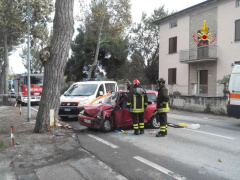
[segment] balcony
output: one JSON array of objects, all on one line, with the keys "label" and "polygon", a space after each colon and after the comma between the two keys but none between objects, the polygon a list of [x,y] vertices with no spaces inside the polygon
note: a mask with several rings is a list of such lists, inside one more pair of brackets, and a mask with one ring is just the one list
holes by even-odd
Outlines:
[{"label": "balcony", "polygon": [[194,48],[195,49],[180,50],[179,57],[180,64],[181,63],[194,63],[203,62],[216,61],[218,60],[217,53],[217,46],[211,45],[207,46],[202,46]]}]

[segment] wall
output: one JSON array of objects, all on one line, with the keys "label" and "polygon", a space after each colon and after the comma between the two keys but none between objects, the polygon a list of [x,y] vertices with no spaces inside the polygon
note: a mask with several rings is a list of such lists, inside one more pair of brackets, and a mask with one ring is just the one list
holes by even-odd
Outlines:
[{"label": "wall", "polygon": [[182,96],[176,97],[171,96],[170,99],[170,106],[171,108],[182,109],[191,111],[196,112],[201,112],[217,114],[226,115],[227,113],[226,104],[227,106],[227,97],[208,97],[190,96]]},{"label": "wall", "polygon": [[219,58],[218,61],[217,80],[222,79],[224,75],[231,74],[232,70],[230,64],[234,61],[240,61],[239,51],[240,49],[240,41],[236,42],[234,41],[235,35],[235,20],[236,20],[240,19],[240,7],[236,7],[236,1],[234,0],[226,0],[228,1],[223,1],[219,4],[218,9],[218,54]]},{"label": "wall", "polygon": [[[181,64],[179,61],[179,50],[185,49],[189,49],[189,43],[185,43],[190,41],[189,40],[189,16],[187,15],[183,15],[172,19],[166,22],[161,23],[160,28],[160,39],[159,70],[159,77],[162,77],[166,79],[166,83],[168,83],[168,69],[171,68],[176,68],[177,70],[176,78],[177,76],[176,83],[179,84],[188,84],[188,64]],[[169,38],[174,37],[177,36],[177,53],[169,54]],[[169,23],[173,21],[177,19],[177,27],[171,29]]]}]

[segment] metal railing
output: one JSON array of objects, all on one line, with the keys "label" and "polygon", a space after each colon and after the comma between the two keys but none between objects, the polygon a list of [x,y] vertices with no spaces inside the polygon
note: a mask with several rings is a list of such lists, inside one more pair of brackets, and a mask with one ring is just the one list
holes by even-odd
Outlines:
[{"label": "metal railing", "polygon": [[208,45],[210,46],[201,46],[196,48],[183,50],[180,50],[179,55],[179,61],[182,62],[192,62],[202,60],[200,61],[209,60],[217,60],[217,46],[213,45]]}]

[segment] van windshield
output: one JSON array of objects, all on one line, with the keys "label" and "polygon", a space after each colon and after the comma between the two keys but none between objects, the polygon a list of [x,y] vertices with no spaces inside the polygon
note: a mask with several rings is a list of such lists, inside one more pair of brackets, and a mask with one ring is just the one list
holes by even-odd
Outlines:
[{"label": "van windshield", "polygon": [[95,93],[98,86],[98,84],[76,84],[72,86],[71,86],[64,95],[67,96],[89,96],[94,94]]},{"label": "van windshield", "polygon": [[105,98],[104,103],[112,105],[115,105],[117,102],[117,100],[119,93],[115,92],[117,93],[114,93],[109,96]]}]

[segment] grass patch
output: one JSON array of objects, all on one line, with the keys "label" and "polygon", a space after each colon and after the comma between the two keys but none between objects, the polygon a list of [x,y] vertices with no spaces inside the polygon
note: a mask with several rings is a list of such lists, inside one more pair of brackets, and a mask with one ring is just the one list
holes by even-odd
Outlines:
[{"label": "grass patch", "polygon": [[7,147],[1,139],[0,142],[0,149],[7,148]]}]

